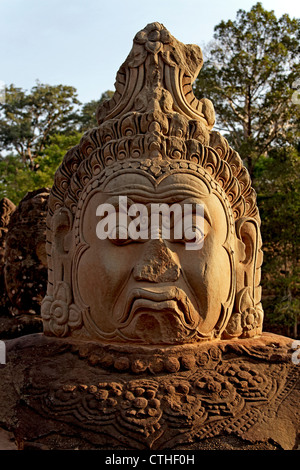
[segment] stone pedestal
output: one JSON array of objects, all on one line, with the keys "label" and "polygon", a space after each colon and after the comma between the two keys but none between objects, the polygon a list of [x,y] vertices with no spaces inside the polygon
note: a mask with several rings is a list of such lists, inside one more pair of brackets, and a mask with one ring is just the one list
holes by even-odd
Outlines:
[{"label": "stone pedestal", "polygon": [[7,364],[0,366],[0,422],[2,427],[14,434],[19,448],[58,449],[134,449],[138,450],[197,449],[296,449],[299,420],[299,367],[292,362],[292,339],[266,333],[259,338],[244,340],[207,342],[200,345],[168,347],[115,347],[66,339],[47,338],[42,334],[29,335],[18,339],[7,341]]}]

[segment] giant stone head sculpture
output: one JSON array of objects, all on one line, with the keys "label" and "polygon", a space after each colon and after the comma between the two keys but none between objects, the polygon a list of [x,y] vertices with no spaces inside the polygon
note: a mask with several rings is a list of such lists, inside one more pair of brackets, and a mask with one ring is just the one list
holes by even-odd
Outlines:
[{"label": "giant stone head sculpture", "polygon": [[[85,134],[78,145],[68,152],[56,174],[50,197],[47,224],[48,287],[42,307],[45,335],[65,336],[114,344],[167,345],[194,343],[205,340],[252,337],[261,333],[263,316],[261,304],[260,271],[262,260],[259,213],[249,175],[241,159],[221,134],[212,130],[214,123],[213,104],[208,99],[197,100],[193,93],[192,85],[203,64],[202,54],[199,46],[180,44],[160,23],[152,23],[136,35],[131,52],[117,73],[114,97],[98,109],[98,126]],[[199,204],[203,209],[202,247],[198,250],[187,250],[184,238],[178,239],[146,236],[136,240],[122,234],[122,226],[116,227],[114,238],[99,239],[95,230],[100,219],[97,207],[107,204],[116,207],[121,195],[128,208],[140,204],[149,208],[153,204]]]}]

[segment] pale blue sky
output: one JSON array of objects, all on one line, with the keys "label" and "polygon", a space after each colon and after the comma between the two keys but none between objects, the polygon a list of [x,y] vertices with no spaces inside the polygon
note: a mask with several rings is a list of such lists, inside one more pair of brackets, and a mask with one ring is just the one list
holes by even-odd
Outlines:
[{"label": "pale blue sky", "polygon": [[[202,46],[213,38],[213,27],[222,20],[235,19],[238,8],[248,11],[257,1],[246,0],[110,0],[0,0],[0,37],[1,43],[0,80],[7,84],[13,83],[25,89],[30,89],[38,78],[42,83],[71,85],[77,89],[79,98],[82,103],[98,98],[107,89],[114,89],[114,83],[117,70],[127,56],[132,46],[133,36],[151,22],[157,21],[164,24],[174,37],[185,43],[194,43]],[[275,10],[277,17],[287,12],[291,17],[300,17],[300,2],[296,0],[265,0],[261,2],[266,10]]]}]

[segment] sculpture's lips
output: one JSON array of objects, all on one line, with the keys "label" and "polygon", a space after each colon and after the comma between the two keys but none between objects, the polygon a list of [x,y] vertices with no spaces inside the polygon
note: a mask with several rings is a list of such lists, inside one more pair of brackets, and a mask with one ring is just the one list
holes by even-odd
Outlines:
[{"label": "sculpture's lips", "polygon": [[131,322],[133,315],[140,312],[150,312],[154,313],[165,312],[171,312],[175,315],[178,316],[187,328],[195,328],[199,321],[199,315],[186,293],[180,288],[175,286],[161,287],[156,287],[154,286],[150,288],[136,288],[130,291],[122,317],[117,320],[124,326]]}]

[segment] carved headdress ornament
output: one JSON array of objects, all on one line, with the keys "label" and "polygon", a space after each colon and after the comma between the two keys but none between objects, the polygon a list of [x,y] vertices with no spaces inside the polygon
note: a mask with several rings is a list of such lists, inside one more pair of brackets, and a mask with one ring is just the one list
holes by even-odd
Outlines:
[{"label": "carved headdress ornament", "polygon": [[211,101],[205,98],[198,100],[193,93],[192,84],[201,69],[203,62],[201,49],[195,45],[185,45],[178,41],[160,23],[152,23],[137,34],[133,42],[133,47],[128,57],[117,73],[114,97],[100,106],[97,114],[98,126],[85,134],[78,145],[68,152],[56,175],[50,203],[52,213],[60,206],[67,204],[74,214],[82,190],[90,178],[117,162],[121,164],[128,160],[147,161],[146,166],[150,159],[156,159],[164,165],[173,161],[184,161],[198,164],[207,171],[226,193],[236,219],[244,215],[258,218],[255,192],[251,186],[250,177],[239,156],[219,133],[211,131],[215,121],[215,114]]}]

